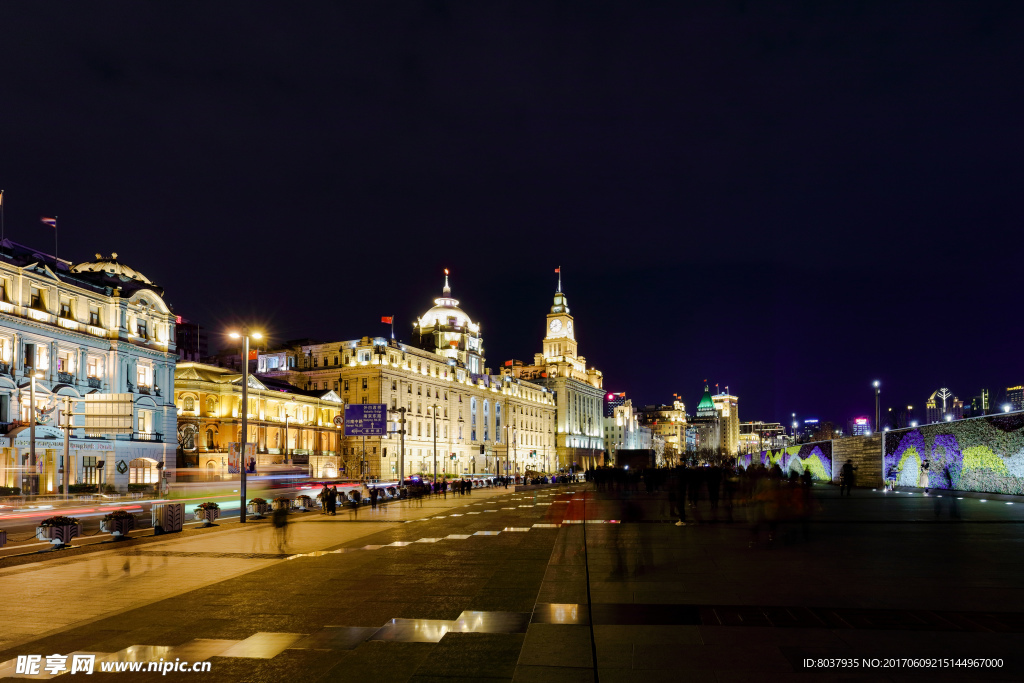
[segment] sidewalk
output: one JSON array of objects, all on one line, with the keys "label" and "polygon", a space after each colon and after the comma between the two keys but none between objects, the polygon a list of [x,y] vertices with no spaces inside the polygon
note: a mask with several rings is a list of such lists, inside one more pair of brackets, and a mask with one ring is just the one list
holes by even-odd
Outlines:
[{"label": "sidewalk", "polygon": [[[477,489],[472,495],[393,502],[373,510],[364,506],[356,515],[349,511],[332,518],[315,512],[290,515],[288,547],[279,552],[272,527],[267,521],[258,521],[229,530],[213,528],[191,537],[176,538],[173,533],[142,546],[147,555],[141,559],[124,558],[127,544],[64,559],[58,554],[42,556],[37,563],[0,569],[0,594],[19,597],[6,603],[4,628],[0,632],[0,650],[103,617],[247,574],[293,555],[334,547],[404,522],[506,493],[504,489]],[[162,558],[152,555],[164,550]]]}]

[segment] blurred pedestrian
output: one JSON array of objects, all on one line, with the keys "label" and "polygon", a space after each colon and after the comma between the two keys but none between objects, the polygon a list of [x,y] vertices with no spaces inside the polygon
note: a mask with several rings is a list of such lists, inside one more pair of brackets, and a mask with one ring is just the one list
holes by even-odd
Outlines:
[{"label": "blurred pedestrian", "polygon": [[852,463],[852,459],[848,459],[841,468],[840,479],[840,492],[842,497],[844,488],[845,488],[847,497],[848,496],[852,495],[852,487],[854,484],[855,472],[856,468]]},{"label": "blurred pedestrian", "polygon": [[288,509],[283,506],[279,506],[272,512],[272,523],[274,528],[277,541],[278,551],[281,552],[288,545]]}]

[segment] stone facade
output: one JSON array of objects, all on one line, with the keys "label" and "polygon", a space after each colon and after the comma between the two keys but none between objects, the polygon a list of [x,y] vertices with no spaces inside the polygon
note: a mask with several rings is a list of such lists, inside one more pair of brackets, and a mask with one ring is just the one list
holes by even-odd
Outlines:
[{"label": "stone facade", "polygon": [[[340,429],[333,421],[342,411],[341,398],[332,390],[306,391],[274,378],[249,375],[247,420],[248,430],[247,443],[255,444],[258,464],[310,463],[333,476],[337,476],[340,464],[337,460]],[[174,399],[176,404],[179,442],[187,459],[201,470],[222,476],[227,474],[228,443],[241,441],[242,374],[229,369],[191,362],[178,364],[176,372]]]},{"label": "stone facade", "polygon": [[[21,486],[21,472],[29,457],[30,379],[35,374],[36,424],[55,428],[68,400],[71,406],[70,482],[103,484],[125,489],[129,483],[155,483],[160,478],[173,476],[175,444],[175,411],[171,399],[176,358],[175,319],[163,300],[163,290],[143,275],[112,257],[74,265],[7,240],[0,243],[0,429],[7,435],[0,439],[0,485]],[[37,433],[37,468],[43,493],[57,490],[63,450],[62,437],[55,429],[44,439]]]},{"label": "stone facade", "polygon": [[546,388],[554,395],[556,404],[556,470],[562,470],[572,467],[590,469],[602,463],[604,453],[603,376],[599,370],[587,366],[585,357],[579,355],[574,319],[570,312],[559,281],[553,304],[546,318],[546,335],[542,341],[542,353],[535,354],[533,365],[527,366],[516,360],[507,361],[503,369],[506,375],[534,382]]},{"label": "stone facade", "polygon": [[436,460],[438,476],[455,477],[470,474],[556,470],[555,425],[555,398],[549,389],[506,372],[500,375],[470,372],[470,367],[482,367],[484,360],[480,329],[457,305],[446,279],[443,295],[416,323],[415,341],[428,349],[375,336],[341,342],[309,343],[273,350],[258,357],[258,371],[264,376],[281,378],[298,387],[311,390],[336,390],[345,404],[381,403],[389,407],[389,435],[384,437],[343,437],[341,457],[374,478],[393,479],[399,475],[401,408],[405,408],[404,475],[433,474]]}]

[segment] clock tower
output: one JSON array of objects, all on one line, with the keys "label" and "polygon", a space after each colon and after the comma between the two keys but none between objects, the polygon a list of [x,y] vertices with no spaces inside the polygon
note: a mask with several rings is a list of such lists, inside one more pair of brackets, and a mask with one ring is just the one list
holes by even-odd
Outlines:
[{"label": "clock tower", "polygon": [[543,354],[546,359],[553,359],[561,357],[568,359],[575,358],[577,354],[577,345],[575,337],[574,320],[569,310],[565,296],[561,291],[559,282],[559,288],[555,295],[553,305],[547,317],[546,335],[543,341]]}]

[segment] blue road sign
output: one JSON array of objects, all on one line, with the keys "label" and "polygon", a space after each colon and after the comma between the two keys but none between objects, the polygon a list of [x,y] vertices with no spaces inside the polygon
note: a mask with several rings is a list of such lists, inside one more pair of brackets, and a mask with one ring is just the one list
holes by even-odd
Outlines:
[{"label": "blue road sign", "polygon": [[345,436],[385,436],[387,432],[386,420],[387,416],[386,404],[353,404],[345,406]]}]

